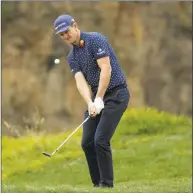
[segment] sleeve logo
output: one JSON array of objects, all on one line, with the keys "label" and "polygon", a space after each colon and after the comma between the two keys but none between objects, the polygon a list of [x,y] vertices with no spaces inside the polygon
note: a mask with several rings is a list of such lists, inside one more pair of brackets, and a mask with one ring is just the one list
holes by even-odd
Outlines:
[{"label": "sleeve logo", "polygon": [[100,48],[99,47],[97,54],[98,55],[104,54],[106,52]]}]

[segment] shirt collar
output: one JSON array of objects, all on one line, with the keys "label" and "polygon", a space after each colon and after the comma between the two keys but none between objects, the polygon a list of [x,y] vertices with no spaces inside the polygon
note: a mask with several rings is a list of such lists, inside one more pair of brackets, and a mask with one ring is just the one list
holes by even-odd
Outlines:
[{"label": "shirt collar", "polygon": [[[83,40],[85,41],[85,33],[82,31],[80,31],[80,41]],[[73,47],[78,48],[80,48],[80,45],[73,45]]]}]

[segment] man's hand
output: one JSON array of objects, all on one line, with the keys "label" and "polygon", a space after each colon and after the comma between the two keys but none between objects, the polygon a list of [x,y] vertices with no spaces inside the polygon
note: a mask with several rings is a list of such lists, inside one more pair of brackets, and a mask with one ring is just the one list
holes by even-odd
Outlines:
[{"label": "man's hand", "polygon": [[96,110],[96,114],[100,114],[101,111],[104,107],[104,103],[102,99],[100,98],[95,98],[94,103]]},{"label": "man's hand", "polygon": [[88,105],[88,112],[91,117],[95,117],[97,114],[97,110],[95,104],[93,102],[89,102]]}]

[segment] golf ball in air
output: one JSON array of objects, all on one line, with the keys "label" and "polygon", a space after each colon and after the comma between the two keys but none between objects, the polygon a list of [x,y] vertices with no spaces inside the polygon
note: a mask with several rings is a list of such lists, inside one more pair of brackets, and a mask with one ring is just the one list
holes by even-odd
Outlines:
[{"label": "golf ball in air", "polygon": [[60,60],[59,59],[55,59],[54,62],[55,64],[59,64],[60,62]]}]

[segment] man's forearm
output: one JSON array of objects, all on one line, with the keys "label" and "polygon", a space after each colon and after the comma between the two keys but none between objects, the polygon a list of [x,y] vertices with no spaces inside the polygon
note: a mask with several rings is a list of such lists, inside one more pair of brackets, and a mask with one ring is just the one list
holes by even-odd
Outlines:
[{"label": "man's forearm", "polygon": [[96,98],[103,98],[108,87],[110,81],[111,75],[111,69],[110,67],[108,68],[101,69],[99,84],[98,89],[96,96]]},{"label": "man's forearm", "polygon": [[81,80],[81,81],[76,82],[77,88],[79,92],[84,99],[87,104],[90,104],[88,103],[92,102],[91,94],[88,86],[86,82],[86,81]]}]

